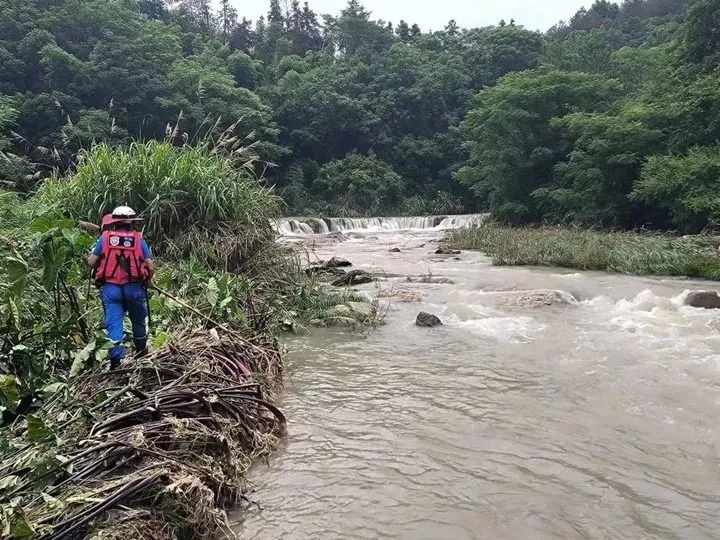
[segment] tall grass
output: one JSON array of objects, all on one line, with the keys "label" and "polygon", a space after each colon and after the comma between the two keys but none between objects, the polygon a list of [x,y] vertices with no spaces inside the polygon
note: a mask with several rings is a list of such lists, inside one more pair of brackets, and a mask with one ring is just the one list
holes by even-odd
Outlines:
[{"label": "tall grass", "polygon": [[682,276],[720,280],[720,255],[716,250],[720,242],[720,238],[701,236],[683,238],[669,235],[641,234],[629,232],[603,232],[577,228],[515,228],[503,226],[492,222],[486,222],[476,226],[451,232],[447,239],[449,244],[458,249],[475,249],[487,253],[496,265],[529,265],[562,267],[643,275]]},{"label": "tall grass", "polygon": [[260,186],[250,167],[240,166],[228,156],[211,150],[206,145],[177,147],[168,141],[133,142],[128,148],[117,148],[102,144],[80,153],[75,171],[67,178],[55,177],[46,181],[36,196],[45,204],[54,204],[74,218],[98,223],[103,215],[119,205],[130,205],[145,218],[145,235],[160,249],[169,247],[172,240],[186,238],[191,231],[201,231],[212,234],[237,232],[241,229],[270,229],[266,219],[279,214],[280,199],[270,190]]}]

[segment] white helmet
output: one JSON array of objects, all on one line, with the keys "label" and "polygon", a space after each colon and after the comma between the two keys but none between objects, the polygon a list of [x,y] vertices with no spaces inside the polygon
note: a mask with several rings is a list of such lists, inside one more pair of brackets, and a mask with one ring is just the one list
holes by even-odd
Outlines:
[{"label": "white helmet", "polygon": [[138,219],[136,212],[131,208],[127,206],[117,206],[112,212],[112,219],[115,221],[134,221]]}]

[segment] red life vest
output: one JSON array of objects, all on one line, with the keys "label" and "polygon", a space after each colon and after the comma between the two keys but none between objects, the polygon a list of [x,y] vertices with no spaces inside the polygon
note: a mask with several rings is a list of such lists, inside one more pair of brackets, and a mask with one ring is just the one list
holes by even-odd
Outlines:
[{"label": "red life vest", "polygon": [[111,230],[103,232],[102,237],[103,244],[102,246],[99,265],[95,273],[95,281],[99,286],[106,283],[120,285],[136,282],[146,282],[150,276],[149,270],[143,256],[142,243],[142,233],[138,231],[129,231]]}]

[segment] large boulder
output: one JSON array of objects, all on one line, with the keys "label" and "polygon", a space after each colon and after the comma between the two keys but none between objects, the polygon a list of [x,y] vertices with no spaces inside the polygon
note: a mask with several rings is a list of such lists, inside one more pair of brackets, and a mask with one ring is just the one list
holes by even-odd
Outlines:
[{"label": "large boulder", "polygon": [[362,270],[351,270],[344,275],[338,279],[332,282],[332,286],[350,286],[363,284],[372,282],[374,278],[370,274]]},{"label": "large boulder", "polygon": [[709,309],[720,309],[720,295],[714,291],[694,291],[689,293],[685,299],[684,304],[691,307]]},{"label": "large boulder", "polygon": [[435,315],[430,313],[424,312],[420,312],[417,316],[416,321],[416,325],[422,327],[431,327],[440,326],[444,323]]}]

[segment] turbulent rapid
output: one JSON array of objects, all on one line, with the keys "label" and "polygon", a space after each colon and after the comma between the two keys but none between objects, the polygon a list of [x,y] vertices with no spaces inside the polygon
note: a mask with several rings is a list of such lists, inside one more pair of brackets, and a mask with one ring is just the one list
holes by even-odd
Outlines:
[{"label": "turbulent rapid", "polygon": [[[325,329],[288,341],[289,382],[282,406],[289,419],[289,440],[267,466],[258,466],[250,477],[257,489],[252,498],[262,507],[238,513],[237,532],[247,538],[327,539],[346,538],[468,539],[491,538],[720,538],[720,428],[720,311],[684,307],[686,292],[710,285],[686,280],[655,279],[549,269],[493,267],[483,254],[434,255],[445,229],[479,220],[481,216],[446,217],[356,222],[333,220],[306,231],[283,221],[278,228],[306,242],[320,260],[336,255],[351,260],[355,267],[387,276],[377,283],[359,287],[369,295],[379,295],[388,312],[385,326],[372,330]],[[421,309],[437,314],[445,325],[432,329],[415,327],[414,318]]]}]

